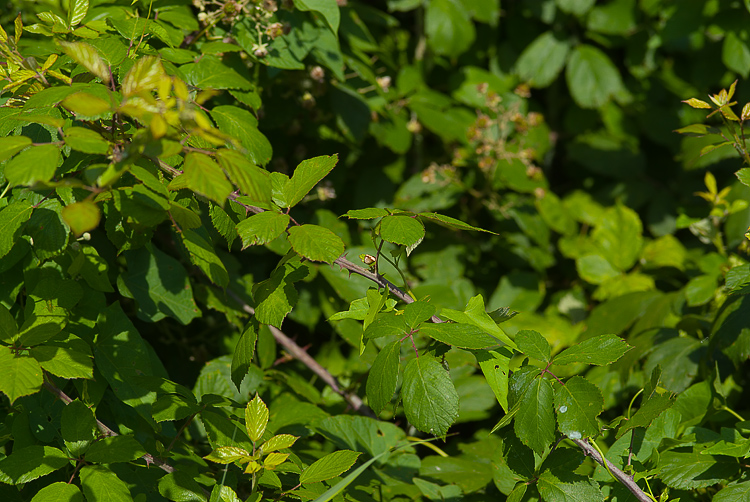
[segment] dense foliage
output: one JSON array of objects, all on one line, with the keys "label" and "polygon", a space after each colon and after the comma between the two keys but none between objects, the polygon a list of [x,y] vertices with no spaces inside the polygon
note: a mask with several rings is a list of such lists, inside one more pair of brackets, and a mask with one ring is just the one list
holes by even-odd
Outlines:
[{"label": "dense foliage", "polygon": [[497,0],[51,0],[40,2],[15,1],[2,3],[0,39],[0,494],[1,500],[185,500],[522,501],[626,500],[741,501],[750,500],[747,373],[750,349],[750,269],[748,249],[750,157],[744,140],[750,93],[750,3],[737,1],[535,0],[502,3]]}]

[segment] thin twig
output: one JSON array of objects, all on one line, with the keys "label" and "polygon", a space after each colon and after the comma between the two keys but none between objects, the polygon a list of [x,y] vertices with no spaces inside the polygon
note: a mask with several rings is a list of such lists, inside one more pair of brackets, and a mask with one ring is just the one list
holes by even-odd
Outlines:
[{"label": "thin twig", "polygon": [[[268,327],[277,342],[292,356],[300,361],[319,377],[335,392],[343,397],[354,410],[364,415],[376,418],[373,412],[365,405],[360,397],[354,393],[350,393],[343,390],[334,376],[323,367],[311,356],[293,340],[276,327],[268,324]],[[243,310],[253,316],[255,312],[253,308],[242,300],[237,294],[230,290],[227,290],[230,296],[241,305]]]},{"label": "thin twig", "polygon": [[[147,465],[154,464],[166,472],[171,473],[175,472],[175,468],[163,461],[147,453],[141,457],[146,461]],[[50,382],[45,380],[43,383],[44,387],[67,405],[73,401],[71,398],[60,389]],[[105,437],[112,437],[120,435],[114,431],[97,419],[96,418],[96,423],[99,430]]]},{"label": "thin twig", "polygon": [[597,450],[584,439],[572,439],[572,441],[582,449],[586,455],[590,456],[598,463],[609,470],[613,476],[631,492],[640,502],[653,502],[653,499],[640,488],[635,482],[632,477],[626,474],[605,458],[602,457]]}]

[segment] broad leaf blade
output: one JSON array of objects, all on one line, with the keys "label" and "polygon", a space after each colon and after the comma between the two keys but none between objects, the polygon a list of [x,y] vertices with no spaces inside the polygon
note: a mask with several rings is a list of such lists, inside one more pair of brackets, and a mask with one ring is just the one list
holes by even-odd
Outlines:
[{"label": "broad leaf blade", "polygon": [[290,221],[289,215],[270,211],[264,211],[264,212],[253,215],[237,224],[236,229],[243,243],[243,249],[250,246],[267,244],[277,238],[287,227]]},{"label": "broad leaf blade", "polygon": [[554,440],[555,423],[553,407],[553,388],[549,381],[538,376],[532,382],[520,402],[519,410],[515,418],[515,431],[520,440],[541,456],[544,451]]},{"label": "broad leaf blade", "polygon": [[361,453],[348,450],[341,450],[327,455],[316,461],[303,471],[300,477],[300,484],[314,483],[331,479],[340,475],[348,470],[354,464]]},{"label": "broad leaf blade", "polygon": [[563,351],[554,358],[553,363],[562,365],[574,363],[581,363],[592,364],[602,366],[610,364],[621,358],[626,352],[632,348],[621,338],[613,334],[602,335],[585,340],[574,346],[568,348]]},{"label": "broad leaf blade", "polygon": [[603,410],[604,402],[600,389],[581,376],[576,376],[571,378],[555,391],[555,409],[557,413],[557,419],[560,431],[571,439],[579,439],[596,436],[600,430],[596,418]]},{"label": "broad leaf blade", "polygon": [[450,427],[458,418],[459,404],[458,395],[447,371],[435,358],[423,355],[408,362],[404,372],[404,380],[401,393],[405,414],[410,423],[421,431],[439,436],[444,436]]},{"label": "broad leaf blade", "polygon": [[409,247],[412,247],[421,242],[425,235],[424,225],[415,217],[404,215],[389,215],[382,219],[379,226],[380,230],[380,236],[385,240],[392,243]]},{"label": "broad leaf blade", "polygon": [[483,329],[469,324],[449,323],[427,323],[420,326],[418,334],[428,336],[439,341],[456,347],[468,349],[484,349],[497,346],[502,343],[491,335],[487,334]]},{"label": "broad leaf blade", "polygon": [[385,406],[390,402],[396,389],[399,370],[399,362],[401,342],[397,340],[386,345],[378,354],[370,369],[367,380],[366,391],[369,405],[378,416]]},{"label": "broad leaf blade", "polygon": [[299,203],[309,191],[313,189],[334,167],[338,161],[338,155],[331,156],[322,156],[306,160],[300,163],[295,170],[291,178],[286,184],[283,190],[285,200],[281,207],[292,207]]},{"label": "broad leaf blade", "polygon": [[257,442],[262,438],[268,423],[269,415],[269,411],[267,407],[257,394],[256,394],[255,398],[246,405],[245,414],[246,427],[248,435],[253,442]]},{"label": "broad leaf blade", "polygon": [[191,152],[186,155],[183,174],[175,179],[174,182],[180,179],[184,186],[193,190],[222,205],[233,190],[232,186],[226,178],[221,168],[210,157],[201,153]]},{"label": "broad leaf blade", "polygon": [[306,224],[299,226],[294,226],[289,229],[289,242],[297,253],[310,260],[331,263],[340,257],[344,250],[344,244],[340,237],[328,229],[317,225]]},{"label": "broad leaf blade", "polygon": [[519,350],[528,356],[548,364],[551,356],[551,347],[545,338],[536,331],[530,330],[521,330],[516,335],[515,341],[516,341]]}]

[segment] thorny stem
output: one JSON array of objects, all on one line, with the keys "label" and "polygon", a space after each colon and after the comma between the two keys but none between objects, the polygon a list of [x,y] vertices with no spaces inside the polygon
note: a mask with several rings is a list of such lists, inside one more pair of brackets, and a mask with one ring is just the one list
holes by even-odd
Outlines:
[{"label": "thorny stem", "polygon": [[[52,383],[46,380],[42,383],[46,389],[57,397],[66,405],[70,404],[73,400],[66,394]],[[175,468],[163,461],[147,453],[141,457],[148,464],[154,464],[166,472],[171,473],[175,472]],[[108,437],[118,436],[119,434],[114,431],[97,419],[96,420],[97,427],[103,436]]]},{"label": "thorny stem", "polygon": [[[304,364],[319,377],[335,392],[343,397],[354,410],[361,413],[366,416],[375,417],[374,413],[365,406],[361,398],[355,394],[344,391],[340,386],[336,378],[332,375],[304,350],[285,334],[280,330],[272,325],[268,325],[269,329],[277,342],[295,358]],[[235,293],[231,290],[227,290],[228,294],[237,302],[240,304],[242,309],[253,316],[255,312],[251,306],[247,304]]]},{"label": "thorny stem", "polygon": [[[367,416],[376,418],[373,412],[363,404],[362,400],[355,394],[350,394],[343,391],[334,377],[313,358],[293,341],[277,328],[268,325],[276,341],[282,345],[291,354],[307,366],[334,390],[348,401],[355,410]],[[636,498],[640,502],[652,502],[655,500],[647,494],[636,484],[634,480],[601,455],[586,441],[582,439],[571,439],[587,455],[602,466],[607,466],[615,479],[625,486]],[[342,256],[333,262],[342,268],[366,278],[382,287],[387,287],[392,294],[406,303],[411,303],[416,300],[383,277],[353,263]],[[250,314],[254,314],[254,309],[242,301],[239,296],[230,290],[227,290],[230,295],[241,304],[243,309]],[[263,212],[265,210],[253,206],[243,205],[247,211],[257,213]],[[435,323],[445,322],[435,315],[430,320]],[[162,162],[158,162],[161,168],[169,167],[170,171],[176,171]],[[237,198],[234,193],[229,198]],[[171,466],[167,466],[173,470]]]},{"label": "thorny stem", "polygon": [[644,492],[635,482],[632,477],[627,475],[599,453],[589,442],[583,439],[571,439],[583,452],[605,468],[607,468],[613,477],[627,488],[636,498],[639,502],[652,502],[655,500]]}]

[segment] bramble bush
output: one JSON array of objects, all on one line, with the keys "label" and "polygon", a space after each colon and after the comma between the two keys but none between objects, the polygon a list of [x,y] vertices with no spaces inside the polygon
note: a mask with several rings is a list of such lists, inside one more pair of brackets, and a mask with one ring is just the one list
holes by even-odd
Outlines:
[{"label": "bramble bush", "polygon": [[746,501],[750,493],[746,461],[750,453],[747,382],[750,341],[750,270],[746,233],[750,224],[750,157],[745,140],[749,90],[748,2],[541,0],[503,3],[498,0],[133,0],[4,1],[0,21],[0,273],[0,499],[11,501],[84,500],[523,501]]}]

